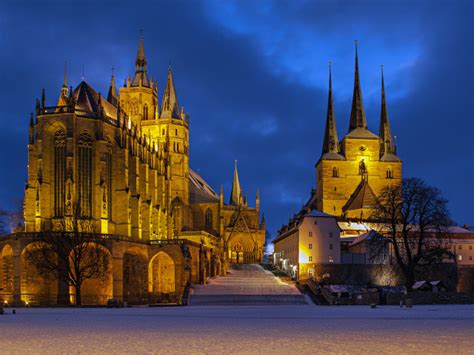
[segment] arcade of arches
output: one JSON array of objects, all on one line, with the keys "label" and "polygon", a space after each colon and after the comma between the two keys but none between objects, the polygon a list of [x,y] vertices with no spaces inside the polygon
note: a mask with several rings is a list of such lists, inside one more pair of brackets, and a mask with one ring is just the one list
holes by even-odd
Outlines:
[{"label": "arcade of arches", "polygon": [[[204,248],[200,245],[186,240],[180,240],[162,245],[139,244],[132,242],[107,240],[101,250],[109,255],[109,266],[105,277],[85,280],[81,288],[82,305],[105,305],[108,299],[114,298],[129,304],[182,303],[182,297],[187,284],[203,283],[206,277],[220,275],[224,272],[222,260],[212,253],[212,249]],[[0,240],[0,303],[5,304],[29,304],[44,305],[75,303],[74,288],[66,285],[53,274],[40,273],[25,255],[27,251],[38,250],[42,243],[27,234],[16,238]]]}]

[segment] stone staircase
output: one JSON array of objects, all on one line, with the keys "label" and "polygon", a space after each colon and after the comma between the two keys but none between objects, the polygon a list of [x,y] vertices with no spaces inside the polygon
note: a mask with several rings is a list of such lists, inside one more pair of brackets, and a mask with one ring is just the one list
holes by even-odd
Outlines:
[{"label": "stone staircase", "polygon": [[190,300],[190,305],[284,305],[307,304],[305,296],[293,285],[286,284],[276,277],[270,272],[263,269],[260,265],[252,264],[237,265],[229,270],[226,276],[210,279],[207,285],[195,285]]}]

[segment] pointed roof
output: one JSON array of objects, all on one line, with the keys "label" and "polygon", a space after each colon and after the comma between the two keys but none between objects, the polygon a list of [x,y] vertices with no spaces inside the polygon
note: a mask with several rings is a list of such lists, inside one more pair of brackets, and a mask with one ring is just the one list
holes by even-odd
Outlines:
[{"label": "pointed roof", "polygon": [[171,118],[180,119],[181,117],[178,101],[173,78],[171,64],[168,70],[168,74],[167,81],[162,101],[162,104],[160,118]]},{"label": "pointed roof", "polygon": [[396,156],[392,137],[391,133],[389,118],[386,105],[385,89],[384,84],[384,79],[383,66],[381,66],[381,109],[380,122],[379,135],[381,142],[380,148],[380,152],[381,160],[386,161],[397,161],[400,159]]},{"label": "pointed roof", "polygon": [[211,203],[219,201],[219,196],[201,176],[191,169],[189,169],[189,176],[188,174],[189,182],[189,186],[190,202],[191,204],[204,203]]},{"label": "pointed roof", "polygon": [[135,74],[130,86],[134,87],[135,86],[139,86],[141,81],[141,86],[150,87],[150,83],[147,74],[147,61],[145,56],[142,33],[140,33],[139,45],[136,58],[136,69]]},{"label": "pointed roof", "polygon": [[60,93],[56,107],[57,106],[67,106],[67,101],[69,89],[68,90],[67,80],[66,63],[66,61],[64,65],[63,82],[62,87]]},{"label": "pointed roof", "polygon": [[376,203],[376,196],[369,184],[367,179],[363,179],[356,188],[345,205],[344,205],[342,209],[344,213],[349,210],[368,209],[373,208]]},{"label": "pointed roof", "polygon": [[[84,81],[82,81],[76,88],[73,93],[74,98],[75,102],[75,110],[82,111],[79,113],[86,113],[97,114],[99,111],[99,93],[92,88],[89,84]],[[100,105],[104,111],[105,115],[111,118],[115,119],[117,115],[117,108],[107,101],[100,97]]]},{"label": "pointed roof", "polygon": [[108,101],[115,106],[117,106],[118,102],[118,96],[116,88],[114,73],[114,70],[112,69],[111,81],[110,82],[109,89],[108,93],[107,100]]},{"label": "pointed roof", "polygon": [[356,49],[355,58],[355,66],[354,89],[353,94],[352,107],[351,111],[350,118],[349,132],[357,128],[362,128],[367,129],[367,124],[366,117],[363,105],[362,95],[360,81],[359,73],[358,54],[357,42],[356,40],[355,51]]},{"label": "pointed roof", "polygon": [[322,150],[322,154],[321,159],[337,160],[341,160],[345,159],[339,154],[339,144],[336,126],[334,111],[332,92],[332,81],[331,64],[329,64],[329,87],[328,102],[326,122],[323,145]]},{"label": "pointed roof", "polygon": [[234,170],[234,174],[233,178],[232,189],[230,199],[230,204],[233,205],[240,205],[241,201],[241,197],[242,193],[240,185],[237,167],[237,160],[235,161]]}]

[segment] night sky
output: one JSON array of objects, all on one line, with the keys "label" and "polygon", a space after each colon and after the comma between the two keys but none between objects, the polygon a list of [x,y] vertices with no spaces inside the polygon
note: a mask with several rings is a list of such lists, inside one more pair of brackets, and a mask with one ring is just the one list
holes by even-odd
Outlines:
[{"label": "night sky", "polygon": [[256,189],[260,189],[263,208],[271,236],[306,200],[315,184],[315,164],[320,156],[327,105],[327,62],[332,61],[336,122],[340,140],[347,132],[353,85],[354,57],[354,39],[358,39],[362,91],[370,130],[378,134],[380,110],[380,64],[384,65],[388,108],[393,134],[397,136],[398,153],[403,160],[404,177],[419,177],[440,188],[447,199],[454,219],[458,224],[474,224],[474,214],[472,210],[474,168],[473,147],[474,96],[473,83],[473,1],[210,1],[130,2],[60,1],[3,1],[0,6],[0,207],[11,208],[22,198],[27,171],[27,147],[29,115],[45,87],[48,104],[55,105],[62,82],[64,62],[67,61],[69,85],[76,87],[81,80],[83,68],[85,80],[105,96],[108,90],[111,68],[115,68],[117,84],[121,85],[128,74],[133,74],[140,28],[143,34],[149,74],[158,79],[160,104],[165,82],[168,64],[172,64],[179,103],[190,113],[191,167],[202,175],[217,192],[222,182],[227,202],[230,192],[234,160],[238,160],[241,183],[253,207]]}]

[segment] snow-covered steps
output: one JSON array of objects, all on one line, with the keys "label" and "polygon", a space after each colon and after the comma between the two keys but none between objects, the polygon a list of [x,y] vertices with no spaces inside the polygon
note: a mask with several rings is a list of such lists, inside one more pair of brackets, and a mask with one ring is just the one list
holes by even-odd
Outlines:
[{"label": "snow-covered steps", "polygon": [[229,271],[226,276],[211,279],[207,285],[195,285],[193,291],[190,301],[190,305],[288,305],[307,304],[305,296],[293,285],[286,284],[269,272],[264,270],[260,265],[251,264],[249,265],[239,265]]}]

